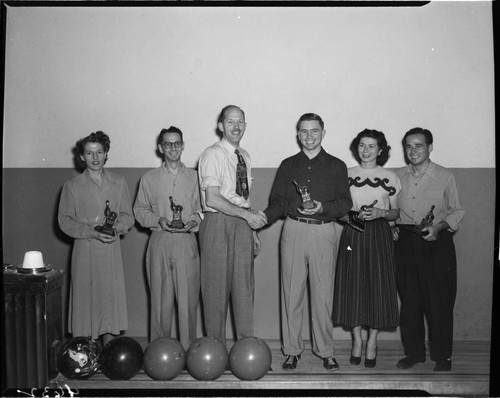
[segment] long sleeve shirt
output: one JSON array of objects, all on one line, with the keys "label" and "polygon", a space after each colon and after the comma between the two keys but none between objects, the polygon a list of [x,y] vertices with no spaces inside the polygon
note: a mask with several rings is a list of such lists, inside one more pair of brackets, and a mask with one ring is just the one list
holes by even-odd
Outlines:
[{"label": "long sleeve shirt", "polygon": [[190,231],[197,232],[199,227],[201,208],[197,174],[195,170],[186,168],[184,164],[181,163],[177,174],[170,173],[164,162],[160,167],[149,171],[144,174],[140,180],[138,193],[133,208],[135,217],[139,224],[144,227],[154,231],[161,231],[162,229],[158,222],[161,217],[166,217],[170,222],[173,218],[173,214],[169,197],[171,196],[175,204],[183,206],[182,215],[182,220],[185,224],[192,220],[196,221],[197,225]]},{"label": "long sleeve shirt", "polygon": [[400,179],[402,188],[398,196],[398,206],[400,210],[400,217],[396,222],[400,224],[420,224],[422,220],[428,213],[433,205],[436,207],[433,209],[434,219],[433,224],[437,224],[442,221],[447,221],[451,231],[456,231],[465,213],[459,199],[457,185],[453,174],[445,168],[430,161],[429,165],[422,175],[418,177],[413,176],[411,164],[395,171]]},{"label": "long sleeve shirt", "polygon": [[311,217],[318,220],[331,221],[341,217],[348,213],[353,205],[349,189],[347,168],[344,162],[328,153],[322,148],[318,155],[311,159],[302,151],[295,155],[284,160],[279,167],[271,190],[268,207],[264,212],[270,225],[280,218],[288,216],[303,217],[297,210],[301,204],[301,197],[295,185],[294,180],[301,186],[307,186],[312,200],[316,200],[322,203],[323,211]]}]

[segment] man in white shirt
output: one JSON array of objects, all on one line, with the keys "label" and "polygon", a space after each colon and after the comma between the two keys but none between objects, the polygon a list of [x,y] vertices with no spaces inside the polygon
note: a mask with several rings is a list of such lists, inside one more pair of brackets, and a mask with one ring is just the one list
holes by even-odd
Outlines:
[{"label": "man in white shirt", "polygon": [[252,183],[251,168],[251,160],[249,154],[239,145],[246,129],[245,114],[238,106],[229,105],[221,110],[218,122],[218,128],[222,133],[222,139],[206,149],[201,156],[199,162],[199,177],[204,218],[200,225],[201,285],[206,332],[208,336],[219,338],[225,345],[226,335],[226,319],[230,295],[233,306],[237,338],[254,335],[253,311],[254,307],[254,257],[260,251],[260,243],[254,230],[262,227],[267,222],[262,212],[252,211],[249,195]]}]

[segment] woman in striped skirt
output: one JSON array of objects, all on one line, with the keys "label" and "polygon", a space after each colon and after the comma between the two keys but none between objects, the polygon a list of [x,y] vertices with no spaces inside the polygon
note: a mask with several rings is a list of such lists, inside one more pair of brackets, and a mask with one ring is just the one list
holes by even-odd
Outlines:
[{"label": "woman in striped skirt", "polygon": [[376,366],[377,346],[377,336],[380,329],[389,329],[398,327],[398,310],[395,274],[393,238],[389,221],[394,221],[400,216],[396,203],[396,197],[401,187],[400,182],[395,173],[381,167],[388,161],[390,149],[383,133],[378,131],[365,129],[352,142],[350,148],[359,165],[348,169],[349,182],[353,205],[352,211],[340,221],[347,222],[343,230],[340,242],[335,282],[334,299],[333,322],[352,331],[353,343],[350,361],[354,366],[361,363],[362,345],[362,328],[369,329],[366,346],[365,367],[372,367]]}]

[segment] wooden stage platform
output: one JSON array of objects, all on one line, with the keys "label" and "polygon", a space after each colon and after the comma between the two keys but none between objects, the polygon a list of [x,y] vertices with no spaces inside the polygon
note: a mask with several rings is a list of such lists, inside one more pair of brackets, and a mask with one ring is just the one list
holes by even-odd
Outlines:
[{"label": "wooden stage platform", "polygon": [[[110,380],[100,372],[86,380],[69,380],[61,375],[50,381],[51,388],[61,388],[65,386],[83,391],[99,391],[104,394],[107,389],[125,391],[127,396],[141,395],[164,396],[186,396],[186,391],[193,395],[201,396],[232,395],[292,395],[286,390],[295,390],[294,395],[335,395],[378,395],[377,390],[383,395],[419,395],[468,396],[472,395],[489,396],[490,374],[490,342],[458,341],[454,343],[453,368],[451,372],[433,372],[434,363],[429,361],[417,365],[411,370],[401,370],[396,367],[396,362],[404,356],[400,341],[383,341],[379,342],[377,365],[374,369],[365,368],[363,362],[358,366],[354,366],[349,363],[351,341],[336,341],[336,355],[340,368],[337,372],[328,371],[323,368],[321,360],[312,354],[307,347],[296,371],[282,371],[281,366],[284,359],[278,341],[267,341],[273,355],[272,370],[259,381],[242,381],[235,377],[230,371],[226,371],[218,380],[208,382],[195,380],[186,370],[172,381],[155,381],[142,371],[130,380],[124,381]],[[146,342],[138,340],[144,348]]]}]

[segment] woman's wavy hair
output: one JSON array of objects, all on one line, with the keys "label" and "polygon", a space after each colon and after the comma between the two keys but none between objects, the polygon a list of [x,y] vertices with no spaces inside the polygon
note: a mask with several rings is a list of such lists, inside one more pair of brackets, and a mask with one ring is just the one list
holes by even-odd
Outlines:
[{"label": "woman's wavy hair", "polygon": [[379,148],[382,152],[378,156],[376,160],[376,164],[382,166],[387,162],[390,156],[390,152],[391,148],[388,144],[384,134],[380,131],[368,129],[365,129],[358,134],[351,143],[350,149],[354,157],[358,163],[361,163],[361,159],[358,152],[358,147],[360,142],[362,138],[366,137],[375,139]]},{"label": "woman's wavy hair", "polygon": [[[107,155],[110,149],[110,139],[108,135],[101,131],[97,131],[92,133],[86,137],[83,138],[77,141],[76,146],[77,153],[81,156],[85,155],[84,154],[85,146],[88,143],[98,143],[102,145],[104,150]],[[85,160],[81,162],[85,165]]]}]

